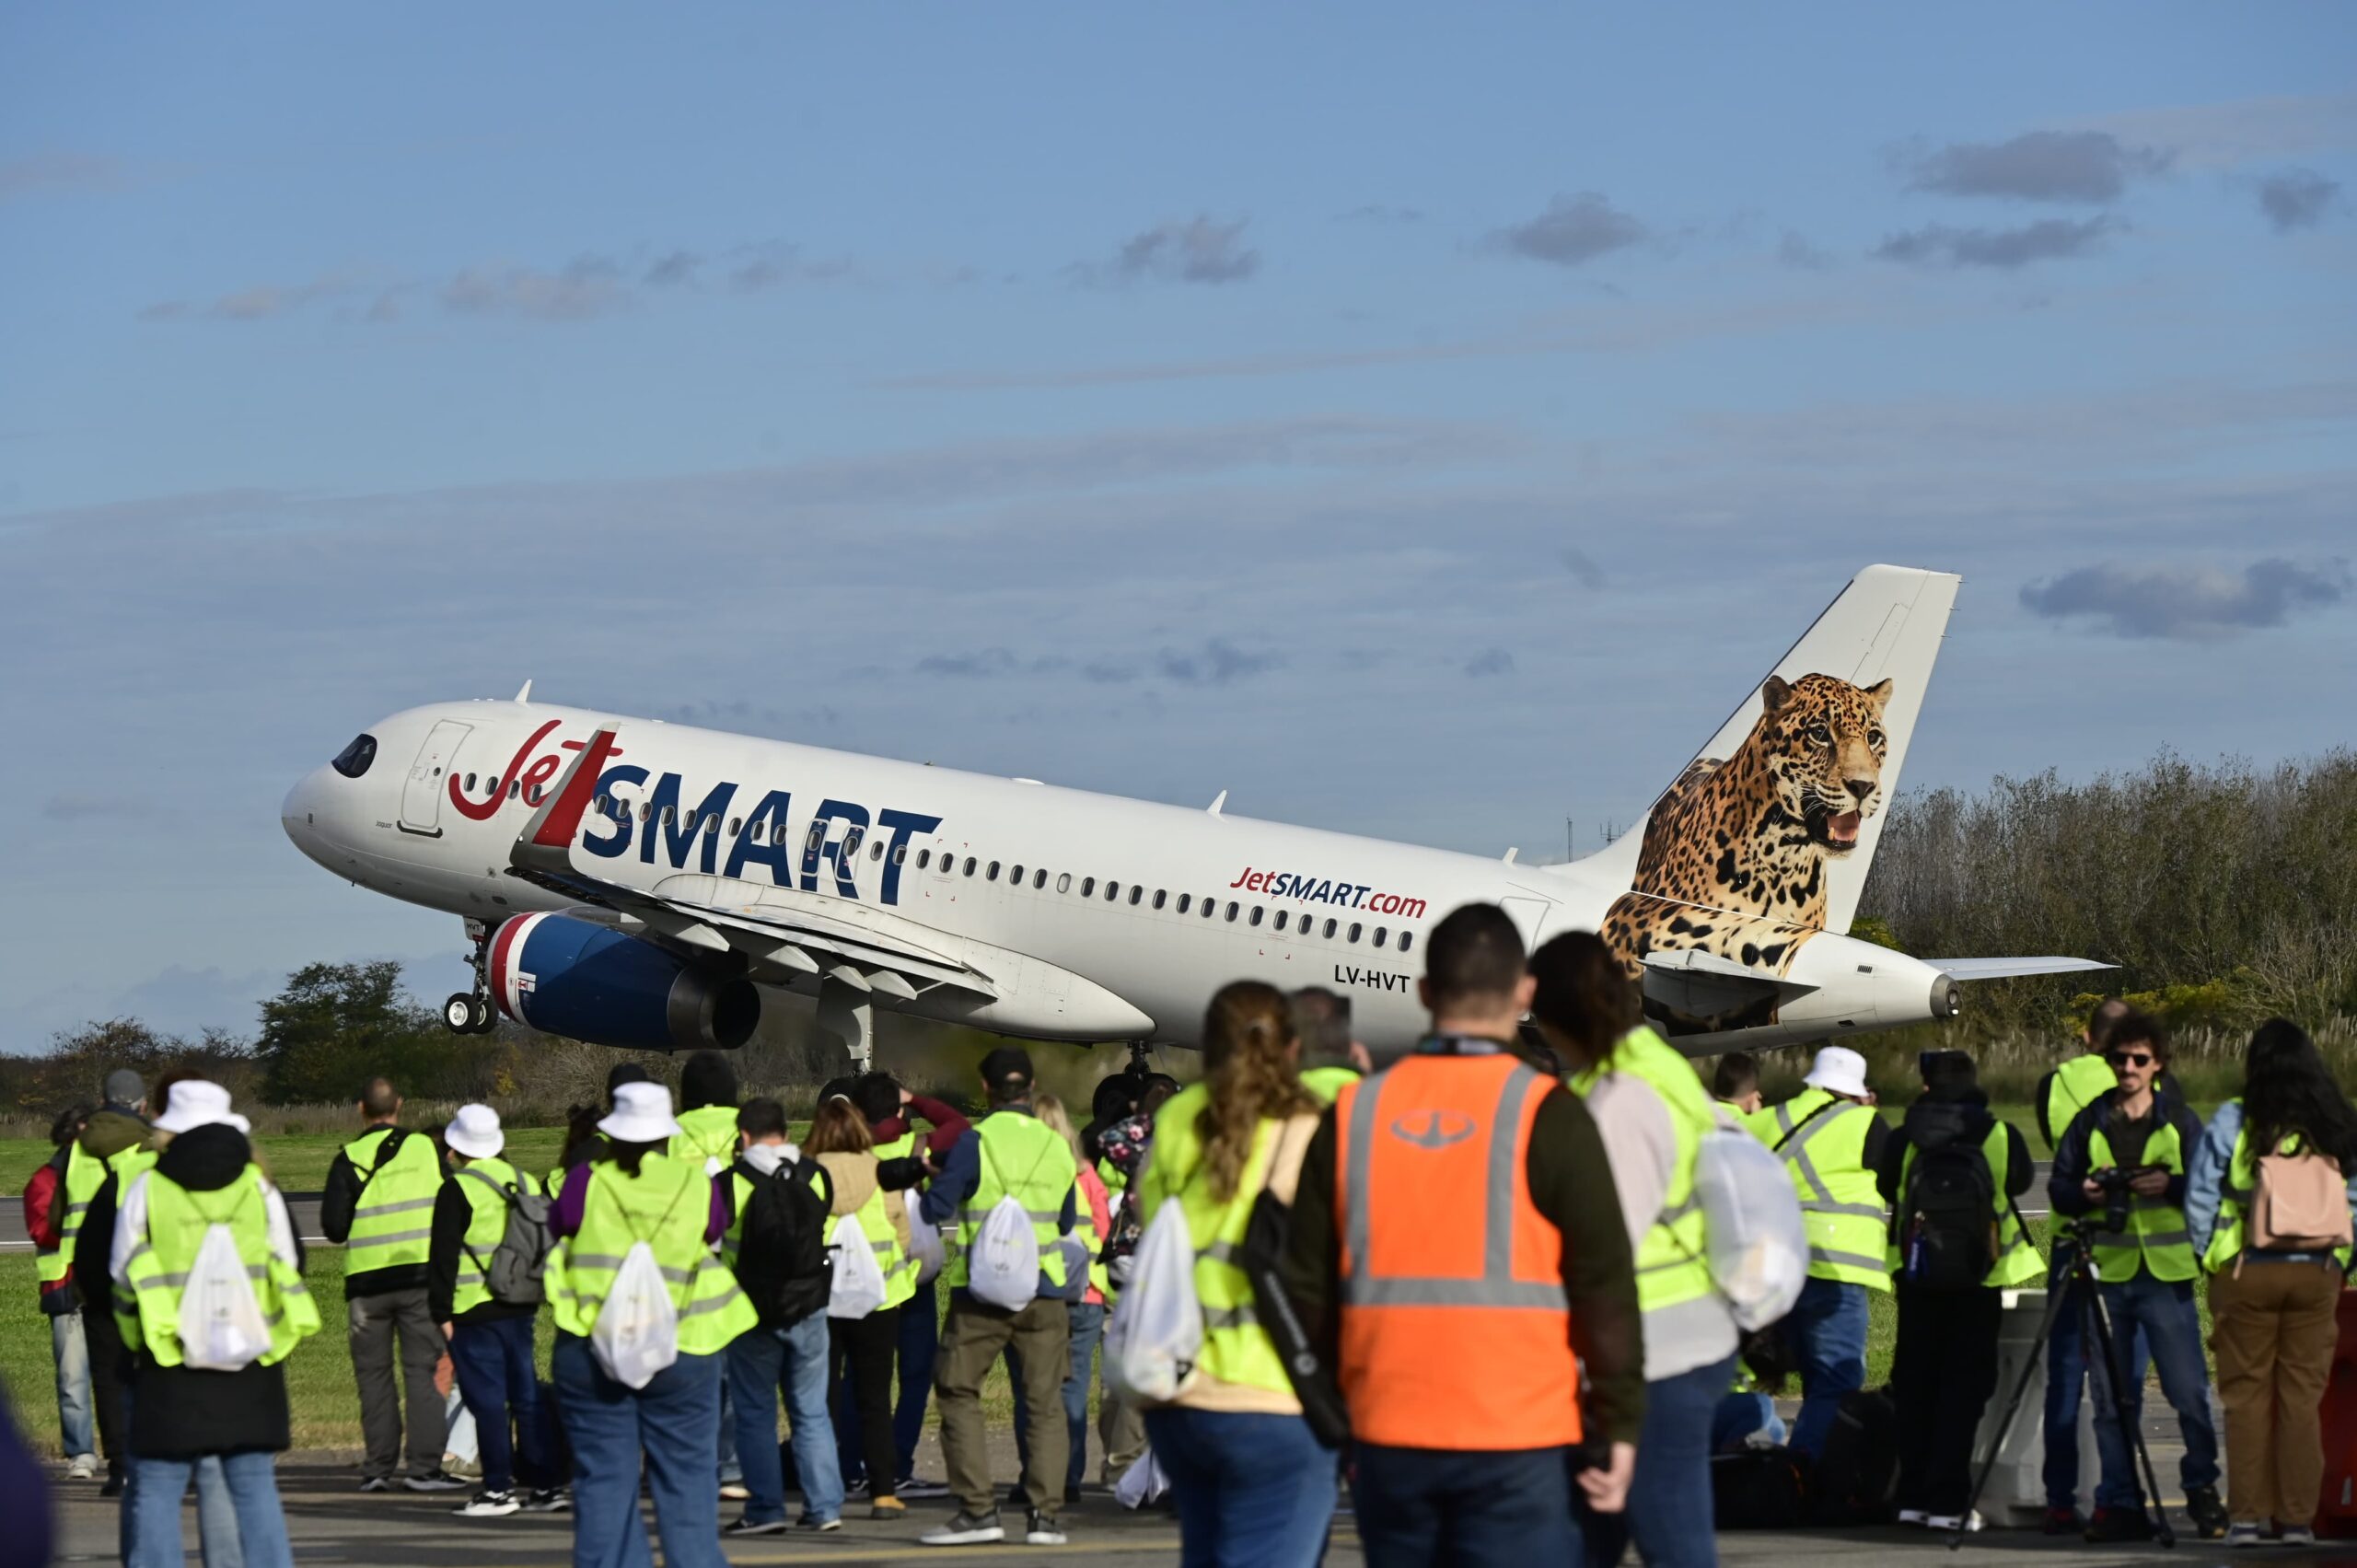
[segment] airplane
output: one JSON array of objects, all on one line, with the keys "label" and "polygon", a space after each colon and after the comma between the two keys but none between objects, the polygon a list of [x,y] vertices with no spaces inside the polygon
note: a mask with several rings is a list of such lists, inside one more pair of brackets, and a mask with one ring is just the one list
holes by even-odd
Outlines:
[{"label": "airplane", "polygon": [[356,885],[462,918],[472,947],[473,985],[444,1005],[452,1031],[488,1032],[500,1014],[547,1033],[634,1051],[741,1047],[779,993],[815,999],[819,1024],[865,1067],[877,1008],[1033,1040],[1194,1046],[1210,995],[1233,979],[1329,988],[1351,998],[1355,1033],[1378,1055],[1412,1046],[1427,1024],[1415,991],[1420,943],[1442,915],[1477,900],[1501,905],[1533,947],[1562,931],[1600,931],[1643,991],[1647,1017],[1689,1056],[1825,1040],[1957,1016],[1963,981],[2111,967],[2073,958],[1918,958],[1847,935],[1961,579],[1937,572],[1876,564],[1853,577],[1636,823],[1596,855],[1542,865],[1250,819],[1224,809],[1157,803],[533,702],[528,680],[515,698],[427,704],[384,718],[295,785],[282,805],[283,828],[305,855]]}]

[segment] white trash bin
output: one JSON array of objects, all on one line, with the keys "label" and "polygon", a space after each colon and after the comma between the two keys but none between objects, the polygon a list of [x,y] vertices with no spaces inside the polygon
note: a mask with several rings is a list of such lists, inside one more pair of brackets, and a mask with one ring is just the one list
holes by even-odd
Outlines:
[{"label": "white trash bin", "polygon": [[[2026,1362],[2036,1363],[2011,1430],[2003,1434],[2003,1446],[1979,1504],[1983,1516],[1995,1524],[2035,1525],[2042,1520],[2045,1509],[2043,1419],[2046,1382],[2044,1343],[2037,1337],[2048,1305],[2048,1292],[2040,1288],[2003,1291],[1996,1389],[1983,1414],[1972,1450],[1975,1477],[2000,1439],[1999,1423]],[[2092,1399],[2083,1398],[2079,1407],[2078,1443],[2080,1458],[2077,1504],[2083,1515],[2089,1514],[2100,1468],[2095,1437]]]}]

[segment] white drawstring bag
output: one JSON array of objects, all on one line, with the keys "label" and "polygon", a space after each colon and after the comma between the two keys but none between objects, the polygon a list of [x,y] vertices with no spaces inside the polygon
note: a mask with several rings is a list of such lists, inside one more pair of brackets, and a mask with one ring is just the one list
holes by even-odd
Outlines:
[{"label": "white drawstring bag", "polygon": [[1695,1195],[1705,1214],[1707,1262],[1714,1284],[1728,1303],[1737,1328],[1748,1331],[1778,1321],[1790,1312],[1807,1279],[1810,1258],[1805,1220],[1786,1166],[1774,1151],[1745,1130],[1723,1124],[1701,1133],[1695,1174]]},{"label": "white drawstring bag", "polygon": [[1118,1391],[1148,1404],[1167,1404],[1192,1383],[1203,1340],[1203,1315],[1193,1280],[1195,1253],[1182,1204],[1174,1200],[1166,1202],[1137,1244],[1129,1280],[1103,1335],[1103,1376]]},{"label": "white drawstring bag", "polygon": [[1001,1198],[989,1212],[979,1229],[969,1261],[969,1285],[976,1297],[1010,1312],[1019,1312],[1036,1298],[1042,1264],[1039,1247],[1031,1219],[1024,1207],[1011,1193]]},{"label": "white drawstring bag", "polygon": [[633,1389],[642,1389],[658,1374],[674,1364],[678,1356],[678,1314],[663,1274],[647,1240],[635,1240],[623,1258],[588,1337],[593,1353],[607,1376]]},{"label": "white drawstring bag", "polygon": [[911,1236],[910,1253],[917,1267],[916,1283],[921,1287],[931,1284],[946,1265],[946,1249],[938,1227],[924,1218],[912,1202],[909,1207],[908,1215]]},{"label": "white drawstring bag", "polygon": [[854,1215],[845,1215],[837,1224],[829,1248],[833,1256],[827,1315],[830,1318],[858,1319],[872,1314],[883,1306],[888,1287],[873,1247]]},{"label": "white drawstring bag", "polygon": [[1170,1490],[1168,1479],[1149,1445],[1121,1476],[1114,1487],[1115,1501],[1125,1509],[1134,1511],[1155,1503]]},{"label": "white drawstring bag", "polygon": [[191,1269],[181,1298],[178,1327],[184,1365],[201,1370],[238,1371],[253,1363],[270,1348],[270,1330],[231,1230],[225,1223],[209,1224]]}]

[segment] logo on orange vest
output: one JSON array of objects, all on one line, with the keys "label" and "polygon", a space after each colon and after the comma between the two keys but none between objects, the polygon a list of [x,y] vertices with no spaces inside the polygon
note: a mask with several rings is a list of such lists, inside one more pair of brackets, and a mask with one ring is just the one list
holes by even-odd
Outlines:
[{"label": "logo on orange vest", "polygon": [[1463,1141],[1472,1135],[1476,1130],[1475,1120],[1469,1115],[1460,1111],[1431,1110],[1415,1117],[1405,1117],[1393,1121],[1389,1129],[1392,1135],[1413,1145],[1427,1149],[1440,1149]]}]

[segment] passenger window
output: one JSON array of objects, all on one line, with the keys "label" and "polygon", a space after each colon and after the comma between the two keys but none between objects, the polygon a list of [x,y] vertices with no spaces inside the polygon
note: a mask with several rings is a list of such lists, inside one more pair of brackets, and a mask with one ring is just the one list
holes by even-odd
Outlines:
[{"label": "passenger window", "polygon": [[1225,909],[1225,920],[1231,923],[1236,920],[1239,910],[1239,905],[1234,901],[1229,901]]},{"label": "passenger window", "polygon": [[932,853],[929,848],[919,851],[918,866],[920,870],[927,868],[931,862]]},{"label": "passenger window", "polygon": [[[897,866],[905,865],[907,859],[907,845],[903,843],[893,847],[892,859],[892,864]],[[922,868],[922,859],[919,866]]]},{"label": "passenger window", "polygon": [[986,874],[986,880],[993,882],[997,880],[1001,868],[1001,863],[993,861],[988,864]]},{"label": "passenger window", "polygon": [[1371,940],[1374,946],[1379,948],[1387,946],[1387,929],[1377,925],[1374,930]]},{"label": "passenger window", "polygon": [[1069,893],[1071,889],[1072,878],[1069,873],[1058,875],[1057,883],[1057,889],[1060,894]]},{"label": "passenger window", "polygon": [[681,824],[688,834],[693,834],[699,826],[699,814],[694,811],[689,811],[685,816]]},{"label": "passenger window", "polygon": [[1403,953],[1410,950],[1411,944],[1411,934],[1409,930],[1403,929],[1399,933],[1398,945],[1399,950]]},{"label": "passenger window", "polygon": [[847,832],[839,854],[839,861],[848,861],[855,856],[864,837],[864,830],[855,824]]},{"label": "passenger window", "polygon": [[750,825],[749,836],[751,841],[758,843],[763,841],[767,825],[762,821],[757,820]]},{"label": "passenger window", "polygon": [[1186,914],[1190,912],[1192,896],[1183,893],[1178,898],[1176,907],[1176,912],[1182,915]]},{"label": "passenger window", "polygon": [[359,778],[367,772],[376,755],[377,744],[373,737],[364,733],[356,738],[332,760],[331,764],[338,772],[349,778]]},{"label": "passenger window", "polygon": [[[511,781],[508,790],[508,797],[511,801],[521,798],[521,785],[520,781]],[[668,812],[667,807],[667,821],[668,819]]]},{"label": "passenger window", "polygon": [[1093,877],[1084,877],[1081,886],[1081,897],[1086,898],[1093,896],[1096,882]]},{"label": "passenger window", "polygon": [[870,854],[871,861],[881,862],[888,846],[886,841],[878,840],[871,846]]},{"label": "passenger window", "polygon": [[707,837],[716,837],[721,825],[721,818],[717,812],[704,818],[704,832]]},{"label": "passenger window", "polygon": [[1010,871],[1008,879],[1011,885],[1018,886],[1023,882],[1025,874],[1024,869],[1020,865],[1016,865]]},{"label": "passenger window", "polygon": [[1322,935],[1325,939],[1330,940],[1335,936],[1338,927],[1338,923],[1335,919],[1329,918],[1324,922]]},{"label": "passenger window", "polygon": [[1143,895],[1143,888],[1139,885],[1132,885],[1128,901],[1133,907],[1137,906],[1141,901]]},{"label": "passenger window", "polygon": [[974,874],[977,865],[976,857],[970,856],[965,858],[963,868],[964,875],[970,877]]},{"label": "passenger window", "polygon": [[1248,923],[1256,927],[1261,923],[1264,912],[1263,906],[1252,906],[1249,913]]},{"label": "passenger window", "polygon": [[662,823],[667,827],[674,825],[676,818],[676,807],[671,805],[665,805],[662,815]]},{"label": "passenger window", "polygon": [[1288,912],[1281,909],[1276,914],[1273,923],[1275,931],[1282,933],[1286,930],[1288,922]]},{"label": "passenger window", "polygon": [[1158,889],[1155,892],[1152,908],[1156,911],[1164,909],[1167,897],[1167,890]]},{"label": "passenger window", "polygon": [[1204,918],[1209,919],[1213,917],[1216,909],[1216,899],[1207,899],[1202,902],[1202,911]]},{"label": "passenger window", "polygon": [[641,821],[645,821],[651,817],[653,808],[651,801],[641,803],[638,815]]},{"label": "passenger window", "polygon": [[1105,885],[1105,897],[1108,901],[1113,901],[1118,896],[1120,889],[1118,882],[1109,880]]},{"label": "passenger window", "polygon": [[1038,868],[1034,874],[1034,881],[1033,885],[1035,889],[1045,889],[1048,873],[1042,868]]},{"label": "passenger window", "polygon": [[1347,933],[1347,941],[1351,944],[1356,944],[1360,941],[1363,928],[1361,924],[1354,923],[1349,926]]},{"label": "passenger window", "polygon": [[806,837],[806,851],[817,851],[824,841],[826,823],[822,820],[813,822]]},{"label": "passenger window", "polygon": [[464,792],[471,795],[477,786],[477,775],[471,772],[464,776],[462,787]]}]

